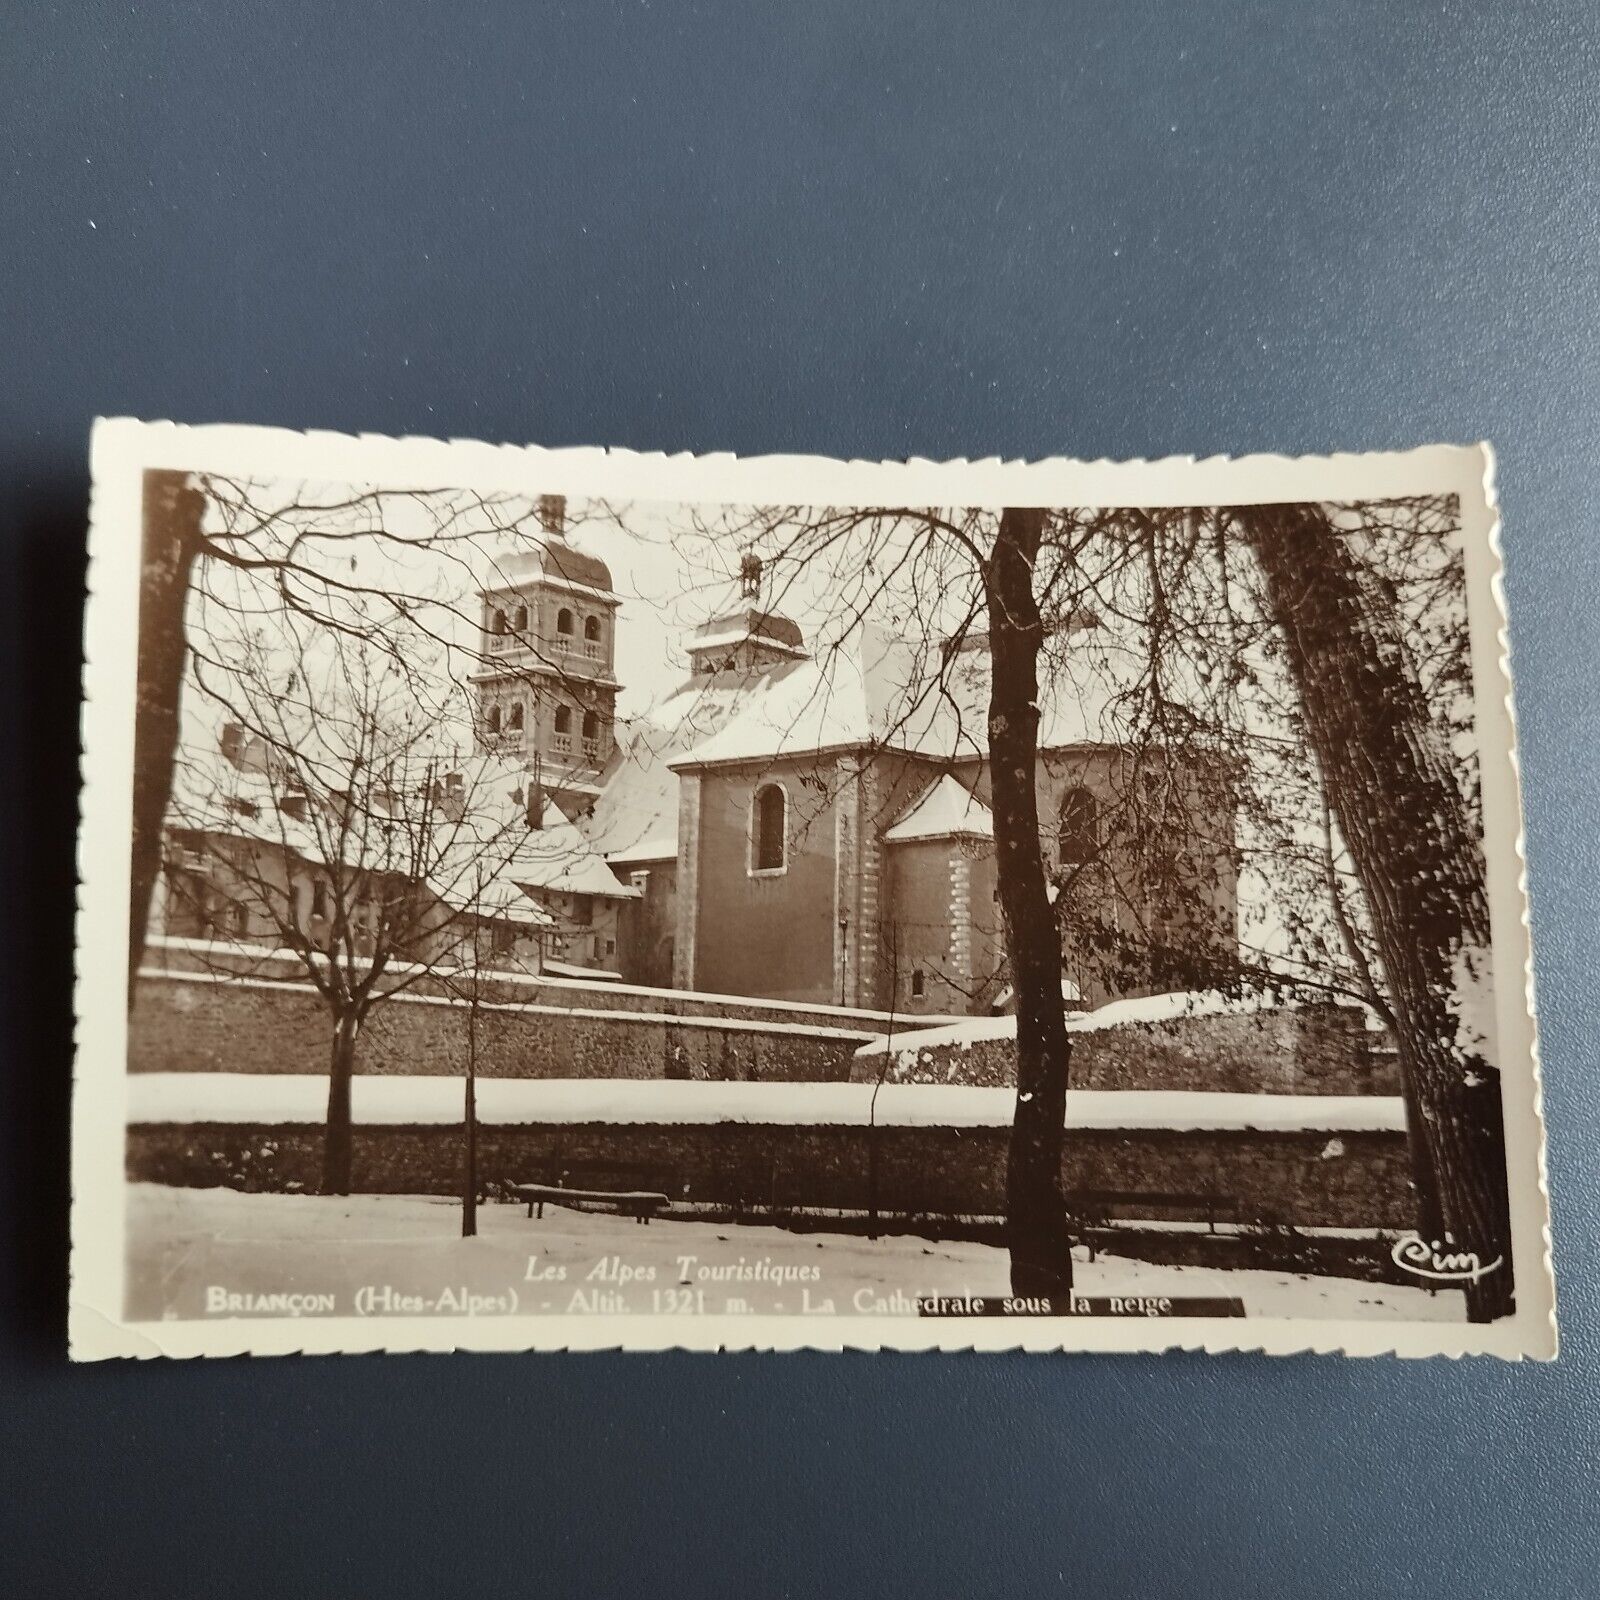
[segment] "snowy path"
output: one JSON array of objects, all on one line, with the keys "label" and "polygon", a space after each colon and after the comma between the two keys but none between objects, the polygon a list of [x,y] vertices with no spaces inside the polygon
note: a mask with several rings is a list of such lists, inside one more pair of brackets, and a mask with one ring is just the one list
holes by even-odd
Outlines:
[{"label": "snowy path", "polygon": [[[288,1293],[321,1298],[299,1302],[303,1310],[343,1317],[358,1313],[357,1292],[368,1291],[368,1310],[445,1316],[468,1309],[526,1314],[734,1311],[788,1314],[831,1309],[838,1314],[912,1314],[918,1294],[997,1296],[1007,1293],[1006,1253],[990,1245],[899,1237],[872,1241],[853,1236],[662,1220],[644,1228],[625,1218],[548,1208],[543,1219],[529,1221],[521,1207],[490,1203],[479,1208],[479,1237],[463,1241],[457,1202],[422,1196],[315,1197],[131,1184],[128,1188],[129,1317],[135,1320],[272,1312],[250,1297]],[[1240,1296],[1249,1316],[1365,1320],[1461,1320],[1460,1294],[1282,1273],[1157,1265],[1104,1257],[1078,1263],[1076,1290],[1088,1296]]]}]

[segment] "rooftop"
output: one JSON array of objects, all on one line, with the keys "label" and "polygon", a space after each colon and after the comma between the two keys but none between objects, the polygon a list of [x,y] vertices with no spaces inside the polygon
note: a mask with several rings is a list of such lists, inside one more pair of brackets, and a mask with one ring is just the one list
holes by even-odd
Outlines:
[{"label": "rooftop", "polygon": [[516,589],[535,581],[554,582],[609,595],[615,590],[610,569],[604,561],[572,544],[562,537],[551,535],[536,543],[524,546],[494,559],[482,573],[482,587],[486,593],[506,589]]},{"label": "rooftop", "polygon": [[950,774],[945,774],[928,787],[923,793],[884,834],[886,842],[895,843],[957,837],[993,838],[993,814]]}]

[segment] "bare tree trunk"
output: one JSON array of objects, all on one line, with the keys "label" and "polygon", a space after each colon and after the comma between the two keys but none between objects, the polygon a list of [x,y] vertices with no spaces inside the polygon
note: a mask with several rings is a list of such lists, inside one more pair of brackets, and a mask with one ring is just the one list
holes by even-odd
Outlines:
[{"label": "bare tree trunk", "polygon": [[476,954],[474,950],[474,972],[467,1019],[467,1047],[464,1098],[464,1148],[462,1237],[474,1237],[477,1231],[478,1167],[478,1133],[476,1107],[476,1033],[479,998]]},{"label": "bare tree trunk", "polygon": [[187,473],[151,469],[144,474],[142,560],[139,606],[132,823],[129,970],[129,1006],[133,1004],[134,980],[142,962],[151,898],[161,864],[163,823],[170,798],[179,727],[180,698],[187,653],[184,619],[193,565],[201,547],[201,516],[206,502],[204,494],[190,486]]},{"label": "bare tree trunk", "polygon": [[1034,566],[1042,540],[1045,516],[1042,510],[1009,508],[1003,511],[993,552],[983,571],[993,664],[988,730],[999,895],[1016,1003],[1017,1096],[1007,1167],[1007,1231],[1013,1292],[1019,1295],[1067,1297],[1072,1287],[1070,1235],[1062,1185],[1065,1103],[1070,1055],[1061,985],[1061,942],[1047,891],[1035,790],[1039,717],[1037,663],[1044,635],[1033,588]]},{"label": "bare tree trunk", "polygon": [[876,1240],[879,1234],[880,1150],[876,1108],[879,1094],[894,1061],[893,1051],[898,990],[898,925],[892,922],[888,931],[889,953],[889,1010],[882,1062],[877,1071],[869,1103],[868,1150],[868,1238]]},{"label": "bare tree trunk", "polygon": [[354,1012],[343,1012],[337,1018],[331,1052],[328,1100],[324,1139],[322,1193],[330,1195],[347,1195],[351,1192],[353,1163],[352,1082],[360,1020]]},{"label": "bare tree trunk", "polygon": [[1500,1074],[1484,1056],[1489,1042],[1472,1036],[1471,986],[1489,977],[1490,932],[1482,858],[1443,738],[1432,722],[1391,595],[1350,550],[1318,508],[1295,507],[1246,508],[1235,513],[1265,576],[1269,606],[1285,637],[1287,662],[1300,694],[1309,739],[1364,894],[1393,1009],[1397,1050],[1406,1098],[1421,1230],[1426,1238],[1501,1265],[1467,1288],[1469,1317],[1487,1322],[1514,1309]]}]

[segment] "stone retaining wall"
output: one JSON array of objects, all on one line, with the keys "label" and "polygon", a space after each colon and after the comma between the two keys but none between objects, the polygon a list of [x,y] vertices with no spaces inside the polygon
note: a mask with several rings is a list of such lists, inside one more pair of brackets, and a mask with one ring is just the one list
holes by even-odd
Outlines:
[{"label": "stone retaining wall", "polygon": [[[1154,1022],[1131,1022],[1071,1035],[1070,1081],[1074,1088],[1115,1090],[1152,1088],[1249,1093],[1390,1095],[1400,1093],[1395,1057],[1385,1034],[1369,1031],[1361,1008],[1329,1004],[1286,1006],[1252,1012],[1190,1015]],[[882,1051],[870,1046],[858,1055],[852,1069],[852,1081],[872,1082],[882,1073],[885,1082],[1012,1086],[1016,1080],[1014,1038],[981,1038],[966,1042],[927,1043],[897,1032],[887,1072]]]},{"label": "stone retaining wall", "polygon": [[[485,1181],[553,1178],[570,1165],[593,1163],[623,1168],[680,1200],[766,1212],[813,1207],[861,1210],[869,1205],[869,1150],[877,1139],[878,1203],[882,1209],[925,1216],[997,1215],[1003,1211],[1006,1129],[797,1127],[724,1122],[711,1125],[610,1124],[481,1127],[479,1171]],[[1413,1226],[1405,1140],[1399,1133],[1076,1131],[1069,1136],[1063,1164],[1066,1187],[1207,1193],[1219,1197],[1219,1220],[1303,1227],[1398,1228]],[[129,1129],[127,1164],[130,1179],[191,1186],[224,1186],[256,1191],[313,1190],[318,1182],[322,1132],[309,1126],[143,1124]],[[355,1186],[360,1192],[449,1194],[459,1191],[463,1133],[453,1126],[359,1127],[355,1139]]]},{"label": "stone retaining wall", "polygon": [[[873,1036],[856,1030],[529,1005],[479,1007],[475,1031],[477,1070],[484,1077],[569,1078],[670,1078],[748,1081],[840,1081],[848,1078],[853,1052]],[[307,985],[177,973],[142,974],[130,1020],[129,1071],[221,1071],[255,1073],[326,1073],[333,1034],[330,1013],[323,999]],[[463,1002],[405,994],[374,1007],[357,1043],[358,1071],[367,1074],[459,1074],[465,1071],[469,1007]]]},{"label": "stone retaining wall", "polygon": [[[844,1028],[876,1037],[896,1021],[887,1013],[848,1007],[810,1006],[746,996],[710,994],[686,990],[646,988],[597,979],[592,982],[516,972],[485,972],[480,978],[480,998],[497,1004],[536,1004],[556,1007],[765,1022],[803,1027]],[[291,953],[186,939],[165,938],[149,941],[143,966],[147,973],[225,974],[267,981],[307,983],[304,965]],[[443,976],[423,975],[408,993],[446,998],[457,992]],[[919,1026],[960,1021],[959,1017],[918,1019]]]}]

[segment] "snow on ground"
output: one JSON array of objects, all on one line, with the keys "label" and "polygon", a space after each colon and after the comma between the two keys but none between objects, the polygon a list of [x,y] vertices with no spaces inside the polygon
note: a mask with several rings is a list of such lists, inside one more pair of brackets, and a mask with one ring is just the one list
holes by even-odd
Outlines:
[{"label": "snow on ground", "polygon": [[[645,1227],[625,1218],[548,1206],[542,1219],[528,1219],[523,1207],[491,1202],[479,1208],[479,1236],[461,1239],[459,1202],[423,1196],[313,1197],[131,1184],[127,1189],[129,1318],[135,1320],[255,1313],[268,1309],[228,1296],[295,1295],[302,1311],[345,1316],[357,1313],[357,1293],[368,1290],[365,1310],[443,1316],[467,1309],[535,1314],[685,1311],[797,1314],[830,1306],[838,1314],[913,1314],[917,1295],[1001,1296],[1008,1292],[1006,1254],[992,1245],[895,1237],[873,1241],[853,1236],[661,1219]],[[1075,1291],[1085,1295],[1241,1297],[1248,1316],[1352,1320],[1459,1321],[1463,1314],[1461,1294],[1267,1271],[1156,1265],[1103,1256],[1075,1264]]]},{"label": "snow on ground", "polygon": [[[662,1080],[481,1078],[477,1085],[478,1119],[487,1124],[712,1124],[728,1122],[794,1126],[865,1126],[873,1118],[873,1085],[860,1083],[763,1083]],[[1400,1097],[1256,1094],[1147,1090],[1108,1091],[1074,1090],[1067,1095],[1067,1127],[1100,1130],[1404,1132],[1404,1108]],[[137,1073],[127,1076],[130,1123],[320,1123],[326,1113],[327,1079],[324,1075],[201,1073]],[[1016,1094],[1011,1088],[934,1085],[885,1085],[877,1090],[875,1118],[879,1126],[1008,1127],[1013,1122]],[[463,1080],[458,1077],[357,1075],[353,1083],[354,1118],[361,1125],[454,1124],[463,1118]]]}]

